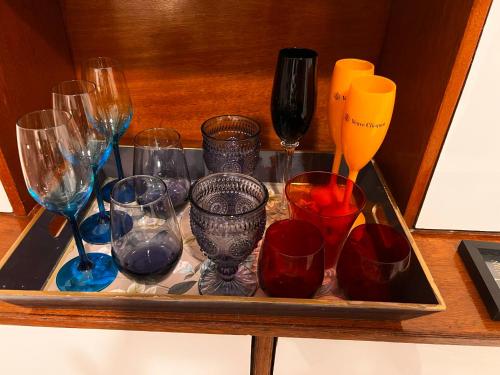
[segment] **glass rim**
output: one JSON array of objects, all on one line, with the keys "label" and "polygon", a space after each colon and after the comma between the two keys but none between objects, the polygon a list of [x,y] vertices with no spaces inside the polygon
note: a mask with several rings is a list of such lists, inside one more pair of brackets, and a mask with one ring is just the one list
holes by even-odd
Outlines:
[{"label": "glass rim", "polygon": [[[135,135],[134,138],[134,147],[153,148],[153,149],[166,148],[182,148],[181,145],[181,137],[180,133],[176,130],[172,128],[168,127],[164,128],[160,127],[153,127],[155,128],[150,128],[142,130]],[[144,145],[140,144],[138,140],[140,136],[152,131],[156,132],[158,131],[162,132],[167,131],[173,133],[176,137],[176,145],[171,145],[159,147],[160,146]]]},{"label": "glass rim", "polygon": [[270,224],[266,231],[261,247],[263,247],[267,237],[268,230],[272,227],[282,224],[284,222],[289,222],[291,221],[300,222],[314,228],[314,229],[319,235],[320,240],[320,244],[316,250],[308,254],[302,255],[293,255],[287,254],[280,250],[275,246],[271,246],[275,249],[277,253],[285,257],[292,259],[299,259],[306,258],[317,255],[320,251],[324,251],[325,247],[325,241],[323,236],[320,230],[313,224],[305,220],[287,218],[289,219],[284,219],[276,221]]},{"label": "glass rim", "polygon": [[[113,58],[106,56],[95,56],[97,57],[92,57],[85,60],[84,61],[82,65],[86,65],[90,63],[92,63],[92,68],[95,69],[109,69],[114,67],[121,68],[121,66],[119,62]],[[101,64],[105,66],[98,66],[100,62],[108,62],[105,64]]]},{"label": "glass rim", "polygon": [[205,128],[208,123],[216,119],[223,118],[238,118],[246,120],[253,124],[257,126],[257,131],[253,134],[248,136],[243,139],[237,140],[236,141],[245,141],[253,139],[259,137],[261,130],[260,124],[255,120],[247,116],[230,114],[226,114],[224,115],[220,115],[214,116],[206,120],[202,123],[201,128],[202,136],[218,142],[236,142],[234,140],[220,139],[213,136],[207,133]]},{"label": "glass rim", "polygon": [[[74,79],[76,80],[68,80],[62,81],[58,83],[52,87],[51,92],[53,95],[68,96],[76,96],[92,94],[97,92],[97,88],[96,84],[90,81],[86,80],[78,80]],[[87,87],[91,88],[89,91],[71,94],[67,94],[60,92],[61,87],[63,84],[72,83],[76,83],[76,82],[85,84]]]},{"label": "glass rim", "polygon": [[[367,60],[360,59],[356,58],[343,58],[345,59],[340,59],[335,62],[334,68],[338,66],[341,69],[348,69],[354,71],[370,71],[374,70],[375,67],[373,63]],[[353,62],[357,66],[352,66]]]},{"label": "glass rim", "polygon": [[[40,110],[35,110],[24,114],[17,119],[16,124],[16,128],[22,129],[28,131],[45,131],[49,129],[54,129],[59,127],[66,126],[69,124],[73,117],[70,112],[64,110],[52,109],[44,109]],[[23,126],[21,125],[22,121],[31,116],[34,116],[35,114],[50,113],[48,112],[55,113],[64,114],[67,118],[65,123],[56,124],[56,122],[51,126],[40,128],[34,128]]]},{"label": "glass rim", "polygon": [[407,268],[409,265],[409,261],[411,257],[412,248],[407,238],[400,232],[391,226],[385,224],[375,223],[364,223],[352,228],[352,229],[347,238],[343,247],[347,244],[353,232],[361,230],[364,228],[369,226],[374,227],[376,226],[385,228],[396,234],[403,239],[406,245],[407,245],[408,253],[406,256],[399,260],[390,262],[385,262],[372,259],[369,258],[363,254],[358,254],[362,260],[371,263],[379,265],[394,265],[408,261]]},{"label": "glass rim", "polygon": [[[356,214],[360,214],[363,210],[366,204],[367,200],[366,195],[361,187],[355,182],[343,176],[333,173],[325,171],[310,171],[306,172],[300,173],[291,178],[286,182],[285,189],[285,195],[288,202],[299,209],[323,218],[336,218],[350,216]],[[356,188],[361,194],[362,199],[362,203],[359,208],[355,211],[351,212],[341,215],[322,215],[309,209],[299,206],[289,198],[289,187],[294,179],[299,177],[316,174],[335,176],[342,179],[346,181],[351,181],[353,184],[353,189]]]},{"label": "glass rim", "polygon": [[[216,173],[210,174],[199,179],[192,184],[188,195],[190,204],[194,206],[195,208],[208,215],[219,217],[227,217],[231,218],[235,217],[239,217],[250,214],[256,212],[266,205],[268,201],[269,195],[268,191],[266,187],[262,182],[251,176],[239,173],[231,172],[220,172]],[[205,209],[199,206],[192,198],[192,193],[195,187],[200,183],[205,181],[220,176],[230,176],[243,178],[251,181],[259,185],[261,189],[264,193],[264,197],[262,201],[258,206],[248,211],[236,214],[224,214],[212,212]]]},{"label": "glass rim", "polygon": [[[129,208],[136,208],[147,207],[155,204],[159,202],[167,196],[170,201],[170,197],[168,195],[168,189],[164,181],[160,178],[156,176],[146,175],[131,175],[133,176],[126,177],[118,181],[114,186],[110,194],[110,202],[117,206]],[[138,179],[139,178],[146,178],[159,181],[162,185],[163,189],[160,196],[154,200],[145,204],[140,204],[132,202],[124,203],[120,202],[113,198],[113,193],[119,185],[132,180]]]},{"label": "glass rim", "polygon": [[289,48],[284,48],[280,49],[279,53],[279,57],[281,58],[292,59],[314,59],[318,57],[318,52],[312,49],[297,47],[287,47]]}]

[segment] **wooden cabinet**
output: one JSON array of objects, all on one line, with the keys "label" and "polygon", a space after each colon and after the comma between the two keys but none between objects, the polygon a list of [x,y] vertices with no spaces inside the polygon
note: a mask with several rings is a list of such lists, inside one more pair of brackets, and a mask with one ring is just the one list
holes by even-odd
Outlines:
[{"label": "wooden cabinet", "polygon": [[50,88],[58,81],[77,77],[82,60],[99,54],[117,58],[125,67],[134,106],[134,119],[122,142],[128,143],[139,130],[155,126],[170,126],[179,130],[186,146],[199,146],[201,136],[199,128],[203,120],[217,114],[236,113],[255,117],[263,126],[262,139],[264,149],[279,149],[279,141],[272,129],[269,107],[271,89],[277,53],[280,48],[291,46],[306,46],[319,52],[318,105],[314,121],[301,147],[308,150],[333,151],[326,121],[326,104],[331,71],[335,60],[345,57],[356,57],[374,61],[377,73],[391,77],[398,85],[395,114],[386,140],[377,157],[388,182],[409,224],[413,225],[463,84],[489,8],[491,0],[349,0],[281,1],[251,0],[234,1],[168,0],[153,1],[23,0],[4,0],[0,5],[0,149],[0,176],[16,214],[26,214],[34,205],[25,188],[17,155],[15,132],[15,120],[25,112],[50,106]]}]

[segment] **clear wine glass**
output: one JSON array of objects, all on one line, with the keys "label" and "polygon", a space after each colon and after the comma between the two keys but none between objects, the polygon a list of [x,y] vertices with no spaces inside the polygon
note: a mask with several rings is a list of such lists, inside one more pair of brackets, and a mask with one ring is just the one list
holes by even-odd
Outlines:
[{"label": "clear wine glass", "polygon": [[167,186],[169,196],[175,209],[179,211],[187,204],[190,185],[190,178],[186,160],[179,133],[173,129],[169,128],[151,128],[143,131],[137,134],[134,139],[134,160],[133,175],[147,175],[160,177]]},{"label": "clear wine glass", "polygon": [[54,109],[67,111],[71,114],[75,124],[83,140],[83,148],[92,168],[94,180],[94,192],[98,203],[99,213],[92,215],[84,220],[80,226],[80,232],[84,241],[95,244],[104,244],[110,242],[110,220],[109,213],[105,209],[97,177],[98,173],[109,157],[111,150],[112,131],[107,122],[101,120],[104,114],[98,102],[95,84],[87,81],[77,80],[61,82],[52,89],[52,100]]},{"label": "clear wine glass", "polygon": [[112,188],[117,181],[123,179],[124,175],[119,148],[119,141],[129,127],[133,113],[132,105],[125,75],[118,62],[108,57],[97,57],[86,60],[82,66],[82,79],[95,83],[97,89],[98,97],[104,109],[107,117],[104,119],[109,125],[113,131],[112,145],[118,176],[118,180],[114,180],[103,186],[102,193],[104,200],[109,202]]},{"label": "clear wine glass", "polygon": [[[271,107],[272,120],[275,132],[281,140],[281,145],[285,149],[286,155],[282,178],[283,189],[289,177],[289,171],[294,151],[299,144],[300,140],[308,129],[313,117],[316,102],[317,60],[318,53],[313,50],[301,48],[286,48],[279,51],[272,92]],[[286,200],[283,193],[282,206],[286,208]]]},{"label": "clear wine glass", "polygon": [[36,201],[47,209],[65,216],[68,220],[71,226],[79,256],[64,264],[57,274],[56,281],[58,288],[63,291],[99,291],[108,286],[115,278],[117,274],[117,269],[109,255],[98,253],[92,253],[86,254],[78,228],[76,217],[81,208],[85,205],[92,191],[93,177],[92,168],[83,146],[83,140],[69,112],[55,110],[44,110],[29,113],[23,116],[18,120],[16,128],[19,154],[23,173],[28,190],[31,195]]}]

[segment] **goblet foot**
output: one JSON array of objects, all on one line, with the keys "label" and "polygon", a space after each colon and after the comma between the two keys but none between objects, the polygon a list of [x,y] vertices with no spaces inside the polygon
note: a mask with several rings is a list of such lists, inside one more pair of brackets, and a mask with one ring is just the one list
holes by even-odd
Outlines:
[{"label": "goblet foot", "polygon": [[106,254],[100,253],[88,253],[87,256],[94,265],[90,270],[84,271],[79,270],[80,258],[76,257],[67,262],[59,271],[56,278],[56,283],[60,291],[72,291],[95,292],[102,290],[111,284],[115,280],[118,271],[112,257]]},{"label": "goblet foot", "polygon": [[111,192],[116,183],[120,180],[117,179],[114,179],[105,184],[101,189],[101,192],[103,200],[109,203],[111,199]]},{"label": "goblet foot", "polygon": [[[82,239],[91,244],[106,244],[111,242],[110,217],[109,211],[105,211],[106,219],[102,219],[98,213],[90,216],[81,223],[79,228]],[[120,231],[122,236],[127,233],[133,228],[133,220],[129,215],[123,212],[115,211],[116,217],[115,231]]]},{"label": "goblet foot", "polygon": [[94,244],[105,244],[111,242],[110,224],[110,220],[109,211],[106,211],[105,218],[101,218],[98,213],[92,215],[87,218],[81,223],[79,228],[82,239],[89,243]]},{"label": "goblet foot", "polygon": [[240,265],[233,278],[229,280],[224,280],[217,271],[215,262],[208,261],[202,273],[198,283],[199,292],[203,295],[216,295],[239,296],[252,296],[255,292],[257,288],[257,279],[255,273],[248,269],[247,267]]}]

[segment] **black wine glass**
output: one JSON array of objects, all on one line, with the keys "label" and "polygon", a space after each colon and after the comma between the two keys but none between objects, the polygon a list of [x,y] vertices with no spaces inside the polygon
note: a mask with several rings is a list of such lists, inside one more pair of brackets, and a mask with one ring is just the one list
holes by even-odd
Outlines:
[{"label": "black wine glass", "polygon": [[[283,171],[282,181],[284,187],[289,175],[289,171],[293,154],[301,139],[308,129],[314,114],[316,101],[317,61],[318,54],[314,50],[301,48],[286,48],[279,51],[272,92],[271,111],[274,130],[281,140],[281,145],[285,149],[286,155]],[[282,202],[286,203],[284,197]]]}]

